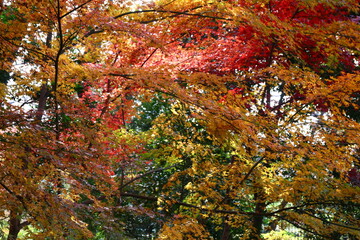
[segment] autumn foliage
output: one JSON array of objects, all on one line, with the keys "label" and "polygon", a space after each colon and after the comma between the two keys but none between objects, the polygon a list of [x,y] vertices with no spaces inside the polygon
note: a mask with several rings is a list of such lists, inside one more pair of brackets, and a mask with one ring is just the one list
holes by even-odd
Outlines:
[{"label": "autumn foliage", "polygon": [[136,4],[131,1],[79,0],[49,0],[33,1],[0,1],[0,225],[8,239],[17,239],[21,233],[32,239],[196,239],[270,239],[282,230],[289,236],[297,234],[304,239],[360,239],[359,184],[360,79],[359,74],[359,0],[338,1],[274,0],[252,1],[174,0],[145,1]]}]

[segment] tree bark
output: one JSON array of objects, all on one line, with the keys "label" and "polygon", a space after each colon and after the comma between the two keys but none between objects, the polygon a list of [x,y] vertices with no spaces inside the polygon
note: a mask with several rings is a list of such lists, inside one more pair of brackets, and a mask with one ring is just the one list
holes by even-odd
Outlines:
[{"label": "tree bark", "polygon": [[44,83],[41,88],[40,93],[39,101],[37,110],[35,119],[38,121],[41,121],[42,117],[43,117],[46,106],[47,99],[48,95],[48,88],[46,84],[47,83]]},{"label": "tree bark", "polygon": [[223,231],[222,233],[221,240],[229,240],[230,238],[230,228],[229,224],[228,224],[224,221]]},{"label": "tree bark", "polygon": [[261,234],[263,225],[263,221],[266,207],[266,196],[262,185],[260,181],[259,180],[260,177],[258,172],[255,172],[254,181],[254,186],[255,190],[254,194],[255,208],[255,213],[256,213],[253,217],[252,221],[252,225],[250,237],[251,240],[256,240],[261,239]]},{"label": "tree bark", "polygon": [[7,240],[16,240],[19,233],[22,227],[21,225],[20,218],[20,213],[19,215],[18,211],[12,210],[10,211],[9,228],[9,232]]},{"label": "tree bark", "polygon": [[[265,213],[264,212],[266,205],[261,199],[256,203],[255,212],[259,214],[258,215],[254,215],[252,225],[253,229],[252,230],[251,239],[253,240],[257,239],[261,239],[261,234],[263,223],[264,216],[260,214],[263,213]],[[255,196],[256,199],[257,196]],[[258,194],[254,194],[256,195]]]}]

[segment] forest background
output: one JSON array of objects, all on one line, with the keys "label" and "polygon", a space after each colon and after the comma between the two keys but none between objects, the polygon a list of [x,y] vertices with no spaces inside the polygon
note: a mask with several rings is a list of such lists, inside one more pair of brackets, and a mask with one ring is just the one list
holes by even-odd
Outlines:
[{"label": "forest background", "polygon": [[359,0],[193,0],[124,1],[118,0],[0,0],[0,212],[1,238],[10,239],[282,239],[360,239],[360,193],[359,132],[360,128],[359,25]]}]

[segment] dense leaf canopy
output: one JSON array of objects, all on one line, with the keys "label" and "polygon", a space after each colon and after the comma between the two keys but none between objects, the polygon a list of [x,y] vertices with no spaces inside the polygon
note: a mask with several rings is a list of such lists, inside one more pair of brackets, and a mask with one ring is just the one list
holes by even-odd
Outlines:
[{"label": "dense leaf canopy", "polygon": [[0,224],[7,239],[16,239],[22,234],[27,239],[275,239],[296,236],[306,239],[360,239],[360,137],[360,88],[359,65],[360,43],[359,0],[241,0],[160,0],[156,1],[96,0],[14,0],[0,2]]}]

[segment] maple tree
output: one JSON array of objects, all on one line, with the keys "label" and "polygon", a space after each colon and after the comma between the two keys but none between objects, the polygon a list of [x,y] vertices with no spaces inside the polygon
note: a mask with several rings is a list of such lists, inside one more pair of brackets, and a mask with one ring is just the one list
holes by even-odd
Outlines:
[{"label": "maple tree", "polygon": [[[31,234],[39,238],[49,237],[74,239],[92,236],[84,220],[93,215],[100,216],[104,227],[112,227],[110,218],[105,217],[113,211],[105,208],[111,201],[111,195],[117,188],[117,184],[114,180],[114,165],[127,157],[117,142],[110,136],[116,125],[120,128],[125,122],[128,114],[125,109],[130,101],[124,96],[129,92],[120,77],[104,73],[97,63],[96,48],[107,38],[90,36],[96,33],[102,35],[95,27],[100,24],[99,19],[103,18],[104,23],[112,19],[109,12],[114,6],[100,1],[79,2],[75,1],[13,1],[9,3],[2,3],[1,39],[2,63],[1,70],[11,74],[12,82],[2,83],[1,108],[1,216],[10,220],[8,239],[16,239],[20,230],[30,225],[37,230]],[[130,26],[113,23],[112,31],[133,33]],[[118,59],[115,55],[102,60],[110,64]],[[99,12],[103,12],[97,19],[93,16]],[[121,36],[126,39],[127,33]],[[135,37],[141,33],[134,33]]]},{"label": "maple tree", "polygon": [[[358,0],[341,1],[269,0],[260,1],[160,0],[136,6],[129,1],[75,0],[1,1],[0,22],[1,79],[0,88],[0,192],[1,217],[8,221],[8,239],[16,239],[20,230],[32,226],[36,231],[29,231],[30,237],[43,238],[74,239],[95,238],[98,232],[110,238],[120,238],[137,228],[141,238],[149,234],[160,239],[260,239],[264,231],[274,230],[286,223],[304,231],[313,237],[334,239],[359,237],[359,204],[358,115],[360,86],[358,73],[359,49]],[[148,222],[151,230],[143,231],[131,217],[142,215],[140,222]],[[136,104],[143,102],[142,114],[137,113]],[[150,103],[150,111],[144,106]]]}]

